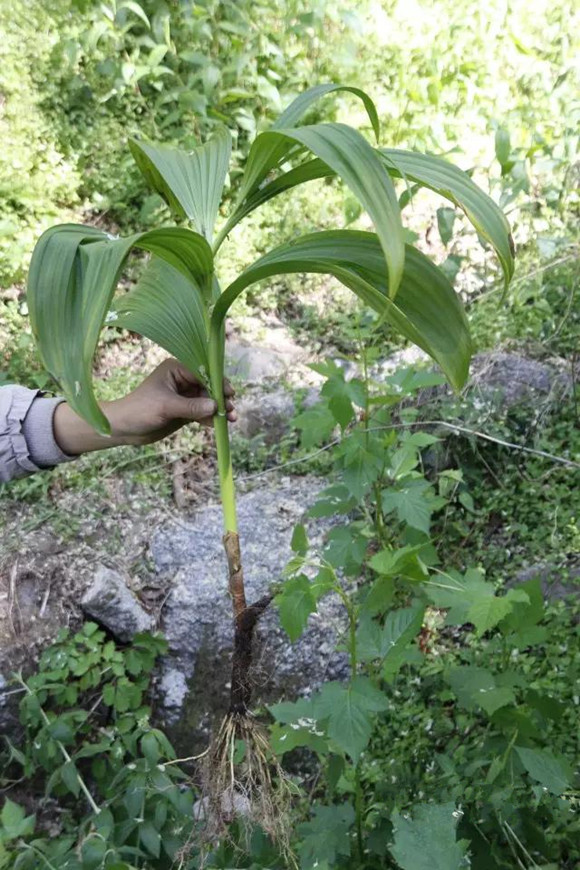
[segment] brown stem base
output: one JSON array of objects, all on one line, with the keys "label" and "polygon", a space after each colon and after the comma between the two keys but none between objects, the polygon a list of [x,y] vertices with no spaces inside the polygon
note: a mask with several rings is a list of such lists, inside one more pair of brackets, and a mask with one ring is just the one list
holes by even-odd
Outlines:
[{"label": "brown stem base", "polygon": [[246,601],[238,533],[228,532],[223,539],[228,563],[229,579],[229,590],[232,601],[235,628],[230,697],[230,714],[244,714],[249,710],[252,692],[249,674],[252,662],[252,645],[254,629],[259,619],[273,598],[273,594],[267,594],[248,607]]},{"label": "brown stem base", "polygon": [[273,594],[267,594],[248,607],[236,618],[232,667],[230,702],[230,714],[246,713],[249,709],[251,701],[252,689],[250,678],[250,670],[252,662],[253,633],[257,622],[272,600]]}]

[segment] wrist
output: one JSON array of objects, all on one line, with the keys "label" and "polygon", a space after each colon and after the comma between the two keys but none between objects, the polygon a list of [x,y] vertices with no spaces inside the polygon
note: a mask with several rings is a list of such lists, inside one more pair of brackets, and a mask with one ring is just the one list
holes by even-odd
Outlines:
[{"label": "wrist", "polygon": [[127,443],[124,438],[115,420],[114,402],[101,403],[101,408],[111,424],[111,436],[105,436],[98,433],[72,410],[68,404],[62,403],[57,406],[53,419],[53,434],[56,442],[64,454],[73,456],[88,452],[114,447]]}]

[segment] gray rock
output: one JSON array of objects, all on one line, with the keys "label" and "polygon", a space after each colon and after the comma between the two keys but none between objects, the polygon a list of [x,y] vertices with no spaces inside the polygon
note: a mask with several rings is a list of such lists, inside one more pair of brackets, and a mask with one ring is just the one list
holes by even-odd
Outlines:
[{"label": "gray rock", "polygon": [[[231,604],[227,591],[227,568],[221,539],[222,521],[220,505],[212,505],[198,512],[192,522],[166,525],[155,533],[150,548],[158,571],[174,573],[173,587],[164,607],[162,628],[171,648],[164,661],[157,689],[164,722],[177,746],[190,747],[193,739],[202,737],[212,719],[227,710],[232,640]],[[329,596],[320,603],[319,613],[311,615],[308,626],[301,639],[292,645],[280,625],[276,608],[271,606],[260,620],[254,659],[254,701],[256,705],[309,692],[326,679],[342,678],[347,672],[346,655],[335,652],[335,641],[346,630],[346,618],[339,597]],[[306,477],[281,480],[245,493],[238,499],[238,513],[248,602],[252,603],[268,591],[272,582],[280,579],[282,570],[291,556],[290,540],[295,523],[301,520],[324,484],[321,480]],[[310,541],[321,543],[327,524],[308,522]],[[188,688],[187,698],[182,694],[185,681]]]},{"label": "gray rock", "polygon": [[[238,418],[235,428],[236,434],[248,439],[261,435],[265,444],[270,445],[275,444],[291,430],[291,421],[295,414],[297,406],[296,394],[289,390],[281,389],[270,392],[252,391],[247,393],[235,403]],[[310,388],[301,403],[305,407],[309,407],[319,399],[319,391],[315,388]]]},{"label": "gray rock", "polygon": [[105,627],[117,638],[122,641],[129,641],[136,633],[153,629],[155,625],[155,619],[143,609],[138,601],[127,586],[123,577],[118,573],[99,564],[93,582],[81,600],[81,606],[84,612]]},{"label": "gray rock", "polygon": [[19,729],[18,714],[18,707],[21,696],[17,686],[13,685],[0,673],[0,734],[7,736],[17,734]]},{"label": "gray rock", "polygon": [[565,386],[566,377],[550,365],[513,353],[491,352],[476,354],[472,363],[469,386],[480,390],[486,393],[497,392],[503,406],[511,407],[520,403],[533,400],[539,396],[546,396],[556,389]]},{"label": "gray rock", "polygon": [[580,592],[580,561],[575,561],[564,567],[560,567],[546,563],[537,563],[518,572],[508,586],[516,585],[536,578],[540,579],[543,595],[547,600],[559,600]]},{"label": "gray rock", "polygon": [[259,384],[272,379],[280,379],[285,373],[301,352],[299,348],[278,350],[267,347],[249,345],[238,342],[228,342],[226,346],[226,371],[229,377],[239,377],[249,384]]}]

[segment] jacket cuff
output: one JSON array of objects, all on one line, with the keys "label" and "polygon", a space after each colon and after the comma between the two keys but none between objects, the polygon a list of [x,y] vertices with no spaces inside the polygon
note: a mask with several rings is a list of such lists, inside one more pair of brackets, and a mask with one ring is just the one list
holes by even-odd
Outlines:
[{"label": "jacket cuff", "polygon": [[53,417],[57,406],[65,400],[61,397],[53,398],[44,398],[36,397],[32,403],[22,423],[22,430],[27,446],[30,459],[38,468],[48,468],[78,458],[64,453],[55,440],[53,428]]}]

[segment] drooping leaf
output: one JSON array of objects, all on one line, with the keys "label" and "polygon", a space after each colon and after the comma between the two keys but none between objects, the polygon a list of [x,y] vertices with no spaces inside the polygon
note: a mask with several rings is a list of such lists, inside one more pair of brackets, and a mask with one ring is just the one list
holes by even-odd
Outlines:
[{"label": "drooping leaf", "polygon": [[377,140],[379,139],[380,129],[378,115],[373,101],[366,93],[359,88],[332,83],[324,83],[312,87],[303,92],[297,97],[292,102],[282,113],[274,123],[271,129],[278,129],[291,128],[295,126],[314,102],[328,94],[339,91],[350,92],[362,100],[372,125]]},{"label": "drooping leaf", "polygon": [[[467,173],[445,160],[438,157],[396,149],[379,149],[379,153],[383,156],[387,172],[395,178],[400,177],[420,186],[428,187],[447,199],[462,210],[482,238],[486,239],[495,249],[503,271],[505,286],[510,282],[514,269],[514,258],[513,243],[508,222],[499,206],[479,187],[475,184]],[[239,205],[231,226],[268,200],[298,185],[314,180],[335,175],[335,171],[322,159],[314,159],[301,164],[260,186],[245,198]]]},{"label": "drooping leaf", "polygon": [[165,349],[205,382],[210,371],[207,353],[208,337],[205,311],[199,288],[170,264],[156,257],[152,260],[135,287],[128,293],[116,299],[109,324],[117,328],[126,329],[147,337]]},{"label": "drooping leaf", "polygon": [[[401,278],[405,256],[403,232],[398,202],[393,184],[379,154],[373,149],[360,133],[344,124],[318,124],[295,129],[273,130],[260,134],[253,144],[249,154],[240,195],[240,204],[257,189],[270,170],[291,155],[293,151],[307,149],[325,162],[346,184],[365,209],[373,222],[388,268],[388,296],[395,297]],[[239,219],[238,208],[226,226],[230,229]]]},{"label": "drooping leaf", "polygon": [[509,225],[502,211],[487,194],[478,187],[465,172],[443,159],[428,155],[396,149],[379,149],[386,161],[389,172],[433,190],[446,198],[462,209],[481,237],[490,242],[497,254],[503,270],[505,286],[509,284],[514,271],[513,244]]},{"label": "drooping leaf", "polygon": [[456,840],[456,829],[461,813],[456,810],[454,802],[442,804],[420,804],[414,807],[412,818],[395,810],[391,817],[394,830],[394,845],[389,849],[402,870],[460,870],[469,866],[466,856],[468,843]]},{"label": "drooping leaf", "polygon": [[231,150],[231,135],[225,127],[220,127],[207,142],[189,152],[162,145],[155,145],[130,139],[130,148],[140,170],[150,186],[165,199],[169,206],[181,217],[186,217],[193,222],[195,229],[211,243],[212,237],[229,165]]},{"label": "drooping leaf", "polygon": [[109,434],[110,427],[95,398],[92,383],[92,362],[101,329],[110,306],[122,268],[132,248],[144,249],[167,261],[201,289],[209,286],[213,268],[213,258],[208,243],[201,235],[185,229],[167,228],[134,235],[125,239],[117,239],[93,228],[74,225],[61,225],[46,231],[36,245],[30,266],[27,295],[33,333],[45,366],[55,377],[72,409],[103,434]]},{"label": "drooping leaf", "polygon": [[375,234],[341,229],[310,234],[275,248],[246,269],[223,293],[215,306],[213,317],[223,321],[231,304],[244,289],[252,284],[278,274],[312,272],[331,274],[352,290],[400,333],[423,349],[437,361],[455,388],[461,387],[466,379],[472,350],[466,318],[460,301],[444,274],[426,257],[410,245],[406,247],[404,269],[400,287],[395,301],[388,297],[384,255]]}]

